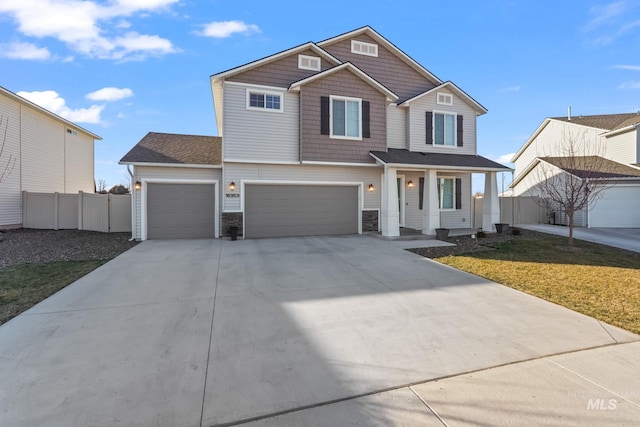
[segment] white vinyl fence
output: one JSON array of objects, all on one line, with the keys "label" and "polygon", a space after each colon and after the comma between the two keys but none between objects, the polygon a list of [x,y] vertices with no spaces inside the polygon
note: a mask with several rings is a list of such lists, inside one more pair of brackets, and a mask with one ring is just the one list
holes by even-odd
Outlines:
[{"label": "white vinyl fence", "polygon": [[35,193],[23,191],[23,227],[37,229],[74,229],[104,232],[131,232],[131,195],[96,194],[80,192],[76,194],[52,193]]},{"label": "white vinyl fence", "polygon": [[[547,210],[540,205],[538,197],[521,196],[521,197],[499,197],[500,207],[500,222],[512,225],[517,224],[530,224],[547,223],[549,219],[548,217]],[[474,228],[482,228],[483,205],[484,198],[474,198]]]}]

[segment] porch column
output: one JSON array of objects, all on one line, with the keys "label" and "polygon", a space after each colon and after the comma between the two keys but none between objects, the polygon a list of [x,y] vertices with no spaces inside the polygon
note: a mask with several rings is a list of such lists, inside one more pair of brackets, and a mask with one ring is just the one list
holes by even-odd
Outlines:
[{"label": "porch column", "polygon": [[437,234],[436,233],[435,229],[440,228],[440,214],[438,197],[437,178],[437,170],[426,170],[424,174],[423,205],[422,214],[422,234],[433,235]]},{"label": "porch column", "polygon": [[400,236],[399,223],[399,210],[398,199],[397,176],[397,172],[395,168],[385,168],[383,179],[382,198],[381,221],[381,231],[383,236],[388,236],[393,237]]},{"label": "porch column", "polygon": [[496,172],[487,172],[485,175],[485,181],[483,207],[483,218],[482,229],[486,232],[496,232],[494,223],[500,223],[500,208],[498,195],[497,174]]}]

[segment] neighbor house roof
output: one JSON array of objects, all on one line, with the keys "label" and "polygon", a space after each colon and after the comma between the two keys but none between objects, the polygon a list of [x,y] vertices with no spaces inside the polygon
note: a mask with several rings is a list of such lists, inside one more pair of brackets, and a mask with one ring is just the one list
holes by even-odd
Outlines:
[{"label": "neighbor house roof", "polygon": [[188,165],[217,166],[221,165],[221,137],[175,134],[150,132],[142,139],[120,160],[119,164],[155,164]]},{"label": "neighbor house roof", "polygon": [[405,149],[389,149],[386,151],[371,151],[370,154],[378,161],[384,164],[388,164],[401,165],[406,167],[413,166],[421,168],[434,167],[441,169],[460,170],[469,170],[467,169],[486,171],[510,171],[511,169],[498,163],[484,157],[477,155],[449,154],[445,153],[430,153],[412,152]]},{"label": "neighbor house roof", "polygon": [[640,123],[640,113],[624,113],[622,114],[590,115],[591,116],[573,116],[569,119],[568,117],[553,117],[551,119],[606,130],[616,130]]},{"label": "neighbor house roof", "polygon": [[640,169],[613,161],[599,156],[581,156],[573,158],[567,157],[541,157],[540,159],[580,178],[598,179],[609,178],[635,178],[640,177]]},{"label": "neighbor house roof", "polygon": [[0,86],[0,93],[5,95],[11,99],[22,104],[32,108],[54,119],[63,123],[74,130],[79,131],[87,135],[96,140],[101,140],[103,138],[81,127],[74,123],[69,121],[54,113],[12,92],[5,88]]}]

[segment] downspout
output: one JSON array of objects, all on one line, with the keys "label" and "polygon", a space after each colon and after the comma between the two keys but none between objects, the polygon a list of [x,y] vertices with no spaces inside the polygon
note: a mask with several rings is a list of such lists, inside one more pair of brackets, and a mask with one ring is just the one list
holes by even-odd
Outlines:
[{"label": "downspout", "polygon": [[136,230],[137,225],[135,211],[136,213],[136,194],[134,176],[130,169],[130,165],[127,165],[127,171],[130,176],[130,181],[131,201],[132,205],[131,212],[131,220],[132,236],[129,242],[135,240]]}]

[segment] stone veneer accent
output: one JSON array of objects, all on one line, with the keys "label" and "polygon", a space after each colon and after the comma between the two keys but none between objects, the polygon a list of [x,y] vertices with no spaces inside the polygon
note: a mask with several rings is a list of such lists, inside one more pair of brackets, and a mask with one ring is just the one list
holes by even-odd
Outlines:
[{"label": "stone veneer accent", "polygon": [[362,232],[367,232],[371,231],[378,232],[378,223],[379,219],[377,210],[362,210]]},{"label": "stone veneer accent", "polygon": [[222,213],[221,225],[222,229],[221,237],[230,237],[229,228],[233,226],[238,227],[238,238],[243,236],[243,212],[229,212],[227,213]]}]

